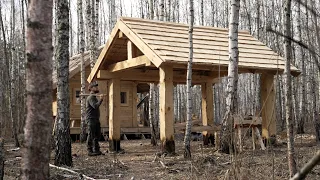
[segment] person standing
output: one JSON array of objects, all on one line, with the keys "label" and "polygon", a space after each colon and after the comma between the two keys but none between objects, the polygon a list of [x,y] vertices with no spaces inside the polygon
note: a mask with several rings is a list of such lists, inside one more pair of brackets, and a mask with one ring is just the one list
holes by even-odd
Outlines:
[{"label": "person standing", "polygon": [[88,127],[87,147],[88,153],[89,156],[93,156],[102,155],[98,141],[100,137],[101,134],[100,130],[100,112],[99,108],[101,104],[103,101],[104,96],[100,94],[100,98],[98,101],[97,94],[98,93],[99,93],[98,85],[97,83],[93,83],[89,85],[89,87],[90,95],[87,97],[86,102],[86,119]]}]

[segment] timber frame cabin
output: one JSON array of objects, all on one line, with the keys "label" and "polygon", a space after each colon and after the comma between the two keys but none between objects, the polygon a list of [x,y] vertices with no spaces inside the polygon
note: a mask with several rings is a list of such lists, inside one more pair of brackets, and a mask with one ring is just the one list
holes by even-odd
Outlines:
[{"label": "timber frame cabin", "polygon": [[[120,114],[119,118],[121,119],[121,132],[124,134],[150,134],[150,128],[140,123],[137,118],[137,93],[145,93],[149,91],[149,86],[146,84],[138,84],[131,82],[121,82],[121,90],[120,94],[121,98],[121,112],[125,112]],[[69,63],[69,78],[70,112],[70,133],[73,139],[76,140],[80,134],[81,116],[80,89],[81,91],[81,73],[80,71],[81,55],[79,54],[70,58]],[[100,107],[100,118],[102,136],[103,135],[107,134],[109,130],[108,103],[108,97],[103,102]],[[53,117],[54,121],[57,114],[57,77],[56,72],[53,72],[53,104],[52,102]],[[86,78],[88,78],[90,71],[90,53],[91,52],[87,51],[84,53],[85,69]],[[107,94],[107,87],[104,81],[98,81],[100,93]],[[88,87],[89,83],[86,83],[86,91],[88,95]],[[102,47],[98,47],[98,51],[101,52]]]},{"label": "timber frame cabin", "polygon": [[[108,89],[109,101],[109,151],[120,151],[121,116],[124,112],[121,109],[121,104],[120,89],[122,89],[124,83],[159,83],[160,105],[160,133],[161,147],[162,151],[169,153],[175,153],[174,130],[174,118],[173,89],[174,85],[186,83],[186,79],[188,56],[188,25],[176,23],[133,18],[122,17],[117,22],[111,33],[110,37],[102,50],[97,61],[88,78],[89,83],[96,80],[100,82],[99,87],[104,87]],[[213,137],[213,132],[217,129],[214,124],[213,97],[213,84],[219,82],[222,77],[227,76],[229,59],[228,54],[228,29],[226,28],[195,26],[193,34],[194,51],[192,81],[193,84],[200,84],[202,91],[202,122],[203,126],[210,126],[213,131],[204,131],[204,142]],[[283,73],[285,66],[283,58],[252,36],[246,31],[239,30],[239,73],[261,73],[262,132],[262,137],[266,139],[276,135],[275,100],[274,75]],[[295,67],[291,65],[291,75],[298,76],[301,72]],[[135,117],[135,112],[131,114]],[[134,96],[132,100],[135,101]]]}]

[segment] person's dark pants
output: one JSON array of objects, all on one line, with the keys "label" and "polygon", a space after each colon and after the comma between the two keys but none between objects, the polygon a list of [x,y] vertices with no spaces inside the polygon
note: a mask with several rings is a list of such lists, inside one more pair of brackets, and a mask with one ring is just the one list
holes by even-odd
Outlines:
[{"label": "person's dark pants", "polygon": [[100,151],[100,147],[98,141],[100,137],[101,134],[100,129],[100,124],[99,119],[89,119],[88,122],[88,129],[87,146],[88,152],[98,152]]}]

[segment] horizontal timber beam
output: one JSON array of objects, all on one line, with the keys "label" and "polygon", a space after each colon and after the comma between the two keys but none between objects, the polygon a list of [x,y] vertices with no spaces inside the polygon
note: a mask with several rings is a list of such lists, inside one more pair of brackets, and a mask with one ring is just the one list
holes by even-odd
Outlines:
[{"label": "horizontal timber beam", "polygon": [[[106,70],[99,70],[97,74],[97,79],[106,80],[114,78],[119,78],[122,80],[132,81],[147,82],[159,82],[159,71],[157,70],[147,70],[145,71],[137,69],[136,69],[124,72],[116,72],[112,73]],[[212,83],[215,83],[215,79],[218,78],[208,75],[197,75],[195,71],[192,76],[192,81],[194,84],[198,84],[212,80]],[[176,83],[186,83],[186,72],[174,71],[173,72],[173,82]]]},{"label": "horizontal timber beam", "polygon": [[145,55],[144,55],[133,58],[123,61],[122,61],[109,65],[108,70],[110,72],[117,72],[134,68],[143,66],[147,66],[151,65],[151,63]]}]

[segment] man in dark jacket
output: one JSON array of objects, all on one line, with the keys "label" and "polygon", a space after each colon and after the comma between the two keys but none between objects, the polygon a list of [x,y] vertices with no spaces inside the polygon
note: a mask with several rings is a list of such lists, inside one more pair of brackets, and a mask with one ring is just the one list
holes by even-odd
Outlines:
[{"label": "man in dark jacket", "polygon": [[89,85],[89,89],[90,93],[86,100],[86,117],[88,128],[87,147],[89,156],[101,155],[103,153],[100,151],[100,147],[98,141],[100,137],[101,134],[100,129],[100,122],[99,120],[100,116],[100,112],[99,108],[103,100],[103,96],[100,96],[100,97],[99,101],[96,94],[99,93],[98,84],[94,83]]}]

